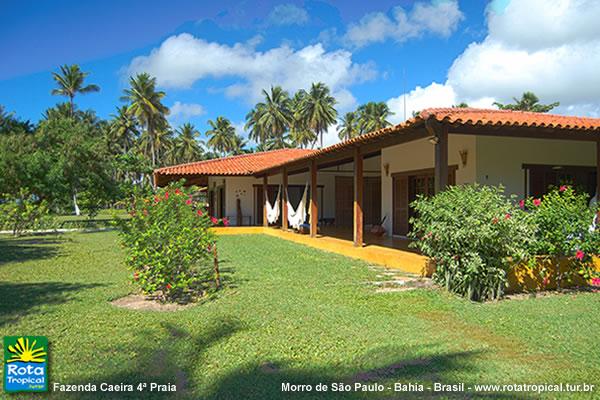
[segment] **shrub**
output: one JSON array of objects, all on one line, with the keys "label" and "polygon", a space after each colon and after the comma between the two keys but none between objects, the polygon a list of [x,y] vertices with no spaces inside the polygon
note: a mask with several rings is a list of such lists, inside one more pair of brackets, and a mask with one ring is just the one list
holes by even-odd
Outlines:
[{"label": "shrub", "polygon": [[[535,226],[535,240],[531,242],[531,253],[540,256],[548,256],[555,259],[553,264],[557,266],[555,273],[558,286],[565,279],[570,282],[576,275],[580,275],[587,279],[591,278],[594,273],[592,256],[600,253],[600,232],[592,226],[596,211],[588,206],[589,196],[585,193],[578,193],[572,186],[564,185],[553,189],[540,199],[529,198],[520,202],[521,207],[530,213],[532,221]],[[570,260],[568,269],[562,272],[558,267],[560,258],[566,258]],[[552,271],[542,270],[545,279]]]},{"label": "shrub", "polygon": [[495,299],[503,295],[507,282],[507,271],[515,261],[527,258],[533,231],[529,216],[504,196],[503,188],[476,185],[453,186],[430,198],[420,197],[412,204],[417,216],[411,219],[413,226],[410,237],[417,240],[411,244],[435,262],[436,268],[433,279],[448,290],[474,300]]},{"label": "shrub", "polygon": [[145,294],[154,295],[162,300],[189,301],[214,289],[217,271],[213,268],[213,246],[215,246],[215,235],[208,229],[214,225],[203,206],[194,201],[192,195],[193,188],[185,189],[179,184],[173,184],[159,191],[152,197],[138,196],[134,197],[130,210],[131,219],[119,219],[117,223],[120,228],[122,241],[127,254],[126,263],[133,274],[132,278]]},{"label": "shrub", "polygon": [[54,219],[50,216],[46,201],[40,201],[33,196],[28,194],[22,189],[17,197],[5,196],[0,200],[0,230],[11,230],[15,236],[21,235],[26,230],[50,229],[54,227]]}]

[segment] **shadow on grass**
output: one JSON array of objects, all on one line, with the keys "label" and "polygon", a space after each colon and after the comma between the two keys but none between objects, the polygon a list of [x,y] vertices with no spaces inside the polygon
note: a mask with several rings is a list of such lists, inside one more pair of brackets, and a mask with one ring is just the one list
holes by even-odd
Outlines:
[{"label": "shadow on grass", "polygon": [[[353,400],[364,399],[461,399],[469,398],[488,399],[527,399],[531,397],[513,393],[506,394],[498,393],[475,393],[471,391],[431,391],[434,382],[449,385],[460,383],[444,377],[459,372],[468,372],[471,368],[467,361],[477,353],[467,352],[454,352],[456,353],[437,354],[428,358],[401,358],[395,362],[348,376],[336,372],[334,367],[306,370],[286,366],[286,361],[264,363],[260,365],[250,365],[239,369],[229,374],[219,381],[204,399],[224,400],[245,399],[249,400],[270,399],[349,399]],[[310,385],[311,391],[283,391],[286,383],[293,385]],[[412,383],[416,386],[409,390],[395,392],[395,383],[407,384]],[[320,384],[328,385],[327,391],[317,391],[316,387]],[[422,390],[415,390],[417,383],[423,384]],[[350,390],[339,391],[342,384]],[[333,391],[333,384],[337,384],[338,390]],[[465,388],[469,388],[469,382],[465,382]],[[377,384],[381,385],[380,390],[376,390]]]},{"label": "shadow on grass", "polygon": [[30,236],[24,238],[12,237],[13,236],[0,235],[0,265],[11,262],[23,262],[33,260],[49,259],[58,256],[60,245],[64,244],[68,240],[60,237],[55,234],[40,235]]},{"label": "shadow on grass", "polygon": [[[56,305],[65,303],[72,299],[74,293],[87,289],[102,286],[101,284],[76,284],[57,282],[29,283],[20,283],[0,282],[0,326],[11,323],[14,323],[30,314],[35,312],[40,305]],[[36,274],[33,272],[23,272],[26,274]]]},{"label": "shadow on grass", "polygon": [[[172,323],[163,322],[157,325],[157,332],[140,332],[135,344],[129,348],[135,351],[136,356],[125,363],[105,367],[93,372],[91,376],[83,376],[70,380],[70,384],[84,384],[91,383],[99,387],[101,383],[116,384],[132,384],[134,388],[133,392],[120,392],[117,397],[115,393],[105,392],[79,393],[68,398],[143,399],[159,399],[163,398],[196,399],[194,383],[190,381],[190,376],[194,374],[195,368],[202,368],[204,364],[204,356],[207,350],[225,340],[229,337],[242,330],[241,323],[236,319],[227,317],[217,321],[210,321],[206,328],[201,334],[192,336],[188,331]],[[177,387],[175,392],[149,392],[150,383],[161,385],[173,384]],[[137,388],[139,383],[147,383],[145,391],[139,392]],[[123,350],[119,347],[101,349],[108,352]],[[154,339],[157,333],[161,333],[163,338],[159,340]]]},{"label": "shadow on grass", "polygon": [[[206,352],[215,346],[221,346],[230,358],[232,350],[220,345],[232,336],[244,329],[237,319],[225,318],[216,322],[208,321],[204,332],[198,335],[192,335],[180,326],[172,323],[162,323],[156,327],[162,332],[163,339],[158,341],[149,337],[156,337],[156,332],[141,332],[134,346],[136,357],[126,364],[119,365],[118,370],[111,372],[111,368],[101,368],[90,377],[81,377],[69,383],[86,384],[90,382],[98,385],[102,382],[113,384],[126,383],[134,386],[134,393],[119,393],[119,398],[136,398],[153,399],[166,398],[216,400],[337,399],[418,399],[427,398],[460,399],[469,398],[492,399],[528,399],[533,397],[512,393],[505,394],[462,392],[434,392],[426,388],[434,382],[445,384],[458,384],[450,378],[458,373],[479,375],[471,359],[478,356],[478,352],[458,352],[434,354],[428,357],[407,355],[407,349],[381,348],[364,355],[364,359],[387,360],[394,359],[393,354],[406,354],[392,362],[381,362],[377,367],[349,374],[343,371],[353,370],[345,366],[342,370],[336,366],[299,368],[290,360],[274,360],[242,364],[225,375],[220,375],[218,369],[228,365],[228,360],[221,364],[207,361]],[[176,392],[136,392],[135,387],[140,383],[176,384]],[[423,384],[423,391],[394,392],[394,382]],[[308,392],[282,392],[282,386],[285,382],[295,385],[311,385],[312,390]],[[386,388],[380,392],[366,392],[356,389],[356,385],[373,385],[379,383]],[[76,394],[74,398],[114,398],[114,393]],[[194,377],[205,377],[212,375],[219,378],[206,386],[194,381]],[[332,392],[332,383],[343,383],[352,387],[352,391]],[[329,386],[328,392],[318,392],[314,389],[320,382]],[[101,350],[111,352],[113,348]],[[466,388],[470,382],[465,382]]]}]

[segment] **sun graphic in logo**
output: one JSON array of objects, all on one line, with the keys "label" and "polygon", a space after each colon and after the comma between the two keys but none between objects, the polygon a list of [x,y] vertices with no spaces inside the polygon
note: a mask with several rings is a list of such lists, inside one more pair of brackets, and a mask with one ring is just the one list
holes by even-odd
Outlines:
[{"label": "sun graphic in logo", "polygon": [[9,352],[13,354],[9,360],[7,360],[7,363],[20,361],[23,362],[28,362],[41,363],[46,361],[45,357],[47,354],[42,347],[35,348],[36,342],[34,339],[32,343],[30,343],[29,339],[19,338],[14,346],[10,345],[8,347]]}]

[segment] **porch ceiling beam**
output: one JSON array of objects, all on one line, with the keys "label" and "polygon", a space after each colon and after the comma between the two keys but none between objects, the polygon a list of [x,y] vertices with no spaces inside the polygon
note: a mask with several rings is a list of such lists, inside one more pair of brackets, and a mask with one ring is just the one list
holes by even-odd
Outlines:
[{"label": "porch ceiling beam", "polygon": [[317,164],[315,160],[312,160],[310,167],[310,172],[311,182],[310,186],[311,190],[310,203],[310,237],[316,237],[317,235],[318,210],[317,203]]},{"label": "porch ceiling beam", "polygon": [[600,131],[589,132],[574,130],[568,130],[552,128],[531,127],[527,128],[523,127],[509,127],[503,126],[493,127],[469,126],[450,124],[448,127],[448,134],[472,135],[483,136],[508,137],[522,138],[545,139],[562,140],[585,141],[594,142],[600,140]]},{"label": "porch ceiling beam", "polygon": [[354,206],[353,231],[354,247],[363,247],[363,158],[360,147],[356,147],[354,151]]},{"label": "porch ceiling beam", "polygon": [[[317,159],[318,168],[334,165],[343,161],[342,163],[352,162],[355,147],[360,147],[361,153],[367,156],[379,152],[384,148],[413,141],[425,138],[430,136],[426,129],[422,128],[416,129],[408,129],[401,133],[391,133],[381,138],[374,139],[370,142],[361,144],[357,144],[311,158],[299,160],[295,162],[291,162],[285,165],[288,169],[290,175],[306,171],[310,166],[312,160]],[[256,178],[265,175],[274,175],[279,174],[283,165],[255,174]]]}]

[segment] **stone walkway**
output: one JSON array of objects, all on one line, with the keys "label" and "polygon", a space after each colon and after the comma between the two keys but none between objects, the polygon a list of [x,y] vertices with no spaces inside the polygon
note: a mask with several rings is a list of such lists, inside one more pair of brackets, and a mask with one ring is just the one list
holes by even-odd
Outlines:
[{"label": "stone walkway", "polygon": [[370,285],[376,286],[376,292],[381,293],[396,292],[412,290],[422,288],[429,288],[433,286],[433,283],[431,279],[412,274],[408,274],[398,270],[399,269],[391,269],[376,265],[372,265],[368,268],[376,273],[376,280],[367,283]]}]

